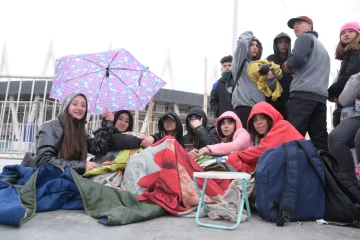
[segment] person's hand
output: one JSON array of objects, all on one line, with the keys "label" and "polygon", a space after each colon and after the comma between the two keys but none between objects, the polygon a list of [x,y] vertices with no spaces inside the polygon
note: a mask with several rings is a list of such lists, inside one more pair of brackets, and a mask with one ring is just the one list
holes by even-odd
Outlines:
[{"label": "person's hand", "polygon": [[145,137],[142,141],[140,145],[141,147],[146,148],[150,146],[154,143],[155,139],[151,136],[146,136],[148,137]]},{"label": "person's hand", "polygon": [[201,120],[197,119],[194,119],[189,121],[190,126],[193,130],[194,129],[202,125],[203,121],[203,118],[199,119]]},{"label": "person's hand", "polygon": [[289,73],[294,72],[294,70],[289,68],[288,67],[286,63],[286,61],[282,66],[284,72]]},{"label": "person's hand", "polygon": [[97,164],[93,162],[87,161],[86,164],[86,168],[85,172],[87,172],[93,169],[98,167],[98,165]]},{"label": "person's hand", "polygon": [[204,147],[202,148],[198,150],[199,149],[194,149],[189,152],[190,156],[194,158],[195,159],[210,153],[209,149],[206,147]]},{"label": "person's hand", "polygon": [[104,115],[105,120],[110,121],[114,121],[114,115],[110,110],[109,112],[108,108],[106,108],[106,111]]},{"label": "person's hand", "polygon": [[329,101],[334,103],[338,103],[339,101],[337,97],[332,97],[334,98],[329,99]]},{"label": "person's hand", "polygon": [[272,70],[270,70],[267,75],[267,79],[273,79],[274,78],[274,74]]},{"label": "person's hand", "polygon": [[189,154],[193,159],[197,159],[199,156],[199,150],[198,149],[194,149],[190,151]]}]

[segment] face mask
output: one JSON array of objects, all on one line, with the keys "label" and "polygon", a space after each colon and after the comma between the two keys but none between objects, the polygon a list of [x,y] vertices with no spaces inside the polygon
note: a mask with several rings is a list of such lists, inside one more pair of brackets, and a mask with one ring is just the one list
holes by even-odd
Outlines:
[{"label": "face mask", "polygon": [[232,72],[222,72],[221,77],[222,75],[222,78],[226,80],[227,79],[228,79],[231,73]]},{"label": "face mask", "polygon": [[356,102],[355,105],[355,107],[356,111],[360,113],[360,102]]}]

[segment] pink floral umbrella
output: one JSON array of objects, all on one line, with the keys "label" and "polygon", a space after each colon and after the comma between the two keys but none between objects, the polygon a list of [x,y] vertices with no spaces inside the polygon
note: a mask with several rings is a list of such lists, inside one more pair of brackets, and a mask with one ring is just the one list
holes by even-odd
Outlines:
[{"label": "pink floral umbrella", "polygon": [[120,49],[94,54],[74,55],[63,57],[56,61],[55,72],[50,97],[62,101],[69,94],[75,92],[80,92],[86,95],[89,104],[88,111],[91,114],[100,114],[105,112],[107,107],[111,111],[115,111],[123,109],[132,110],[142,110],[150,100],[166,83],[150,71],[143,65],[125,49]]}]

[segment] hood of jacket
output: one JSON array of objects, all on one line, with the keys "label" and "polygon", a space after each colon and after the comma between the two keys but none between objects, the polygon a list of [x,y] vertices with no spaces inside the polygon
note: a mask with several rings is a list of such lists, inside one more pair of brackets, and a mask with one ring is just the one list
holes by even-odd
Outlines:
[{"label": "hood of jacket", "polygon": [[197,107],[196,107],[192,109],[191,109],[186,118],[186,128],[189,129],[190,129],[188,118],[192,115],[196,115],[202,118],[203,118],[202,126],[203,125],[206,129],[207,125],[207,117],[205,113],[201,108]]},{"label": "hood of jacket", "polygon": [[288,34],[287,34],[283,32],[279,33],[274,39],[273,43],[273,47],[274,53],[277,58],[281,58],[278,60],[282,60],[282,58],[277,47],[277,43],[276,45],[277,40],[282,39],[280,38],[285,38],[287,39],[289,43],[288,48],[288,53],[287,58],[282,62],[284,62],[290,57],[291,53],[291,39]]},{"label": "hood of jacket", "polygon": [[[249,48],[246,56],[246,60],[249,62],[255,61],[256,60],[260,60],[262,55],[263,50],[262,43],[255,37],[254,36],[249,44]],[[258,43],[259,49],[258,53],[255,59],[251,56],[250,47],[252,41],[256,41]]]},{"label": "hood of jacket", "polygon": [[305,34],[311,34],[315,36],[317,39],[319,35],[316,31],[311,30],[304,33]]},{"label": "hood of jacket", "polygon": [[238,129],[243,128],[242,124],[240,120],[236,114],[234,112],[230,111],[225,111],[216,121],[216,125],[215,123],[217,133],[220,138],[221,138],[223,142],[225,142],[226,138],[223,134],[221,130],[221,126],[220,124],[221,120],[226,119],[233,119],[235,122],[235,129],[234,134]]},{"label": "hood of jacket", "polygon": [[116,122],[121,114],[126,113],[128,115],[129,119],[129,125],[125,132],[129,132],[133,131],[133,116],[130,111],[126,110],[121,110],[116,112],[115,111],[113,125],[115,127]]},{"label": "hood of jacket", "polygon": [[164,128],[164,123],[163,121],[165,117],[170,115],[171,117],[175,119],[176,123],[176,137],[175,135],[176,140],[180,142],[183,136],[183,127],[179,116],[174,112],[167,112],[162,116],[158,122],[158,129],[161,135],[161,137],[163,137],[165,129]]},{"label": "hood of jacket", "polygon": [[84,97],[86,101],[86,111],[84,116],[82,120],[86,119],[87,115],[88,105],[88,101],[86,97],[83,93],[78,92],[74,92],[76,93],[69,94],[63,101],[60,109],[59,118],[61,121],[61,123],[63,123],[64,113],[67,109],[71,102],[74,98],[80,95]]},{"label": "hood of jacket", "polygon": [[266,102],[260,102],[256,104],[255,104],[252,109],[248,119],[247,126],[248,124],[248,131],[251,132],[250,129],[253,128],[252,119],[256,114],[263,114],[269,116],[272,120],[274,125],[281,120],[284,120],[282,116],[273,106]]}]

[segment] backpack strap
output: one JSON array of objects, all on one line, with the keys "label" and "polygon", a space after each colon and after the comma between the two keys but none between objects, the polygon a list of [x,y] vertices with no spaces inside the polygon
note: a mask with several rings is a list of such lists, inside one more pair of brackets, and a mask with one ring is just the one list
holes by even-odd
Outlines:
[{"label": "backpack strap", "polygon": [[232,89],[232,93],[234,90],[236,85],[238,85],[238,80],[240,77],[246,61],[246,60],[245,58],[238,72],[237,73],[236,78],[234,82],[234,85]]},{"label": "backpack strap", "polygon": [[[276,222],[276,226],[284,226],[284,223],[290,221],[291,214],[292,214],[296,207],[300,186],[299,187],[300,177],[300,158],[298,144],[294,141],[284,143],[283,146],[285,154],[286,166],[286,178],[279,207],[279,218]],[[296,147],[296,151],[289,151],[290,147],[294,146],[294,142]]]},{"label": "backpack strap", "polygon": [[[301,148],[302,148],[306,155],[308,159],[309,159],[320,178],[324,187],[325,187],[325,177],[324,168],[321,159],[320,159],[316,149],[314,145],[308,140],[301,140],[303,141],[297,140],[297,142]],[[310,154],[310,152],[314,152],[316,154]]]},{"label": "backpack strap", "polygon": [[[240,77],[246,61],[246,59],[245,58],[235,78],[234,80],[234,75],[233,77],[231,72],[231,75],[226,79],[225,90],[225,94],[227,97],[228,102],[231,104],[232,99],[232,95],[234,91],[236,85],[238,85],[238,80]],[[229,81],[230,77],[232,77],[234,84],[231,86]]]}]

